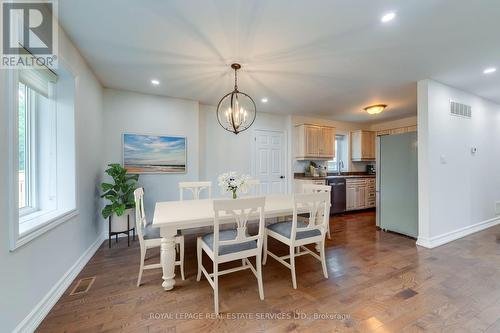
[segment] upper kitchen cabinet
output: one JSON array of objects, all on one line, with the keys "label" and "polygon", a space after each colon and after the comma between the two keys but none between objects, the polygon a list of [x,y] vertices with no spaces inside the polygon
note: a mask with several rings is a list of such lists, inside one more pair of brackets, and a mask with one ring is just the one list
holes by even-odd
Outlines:
[{"label": "upper kitchen cabinet", "polygon": [[373,161],[376,159],[375,140],[376,136],[376,132],[370,131],[361,130],[351,131],[351,144],[352,142],[351,155],[352,161]]},{"label": "upper kitchen cabinet", "polygon": [[315,160],[332,160],[335,156],[334,142],[335,138],[335,128],[323,126],[305,124],[295,126],[294,146],[295,148],[295,158],[301,160],[306,160],[310,159]]}]

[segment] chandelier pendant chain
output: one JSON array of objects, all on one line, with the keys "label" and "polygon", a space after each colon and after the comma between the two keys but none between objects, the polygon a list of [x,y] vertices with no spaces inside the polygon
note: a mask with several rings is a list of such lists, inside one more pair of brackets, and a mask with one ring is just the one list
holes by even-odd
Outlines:
[{"label": "chandelier pendant chain", "polygon": [[237,93],[238,90],[237,79],[237,69],[235,69],[235,78],[234,89]]}]

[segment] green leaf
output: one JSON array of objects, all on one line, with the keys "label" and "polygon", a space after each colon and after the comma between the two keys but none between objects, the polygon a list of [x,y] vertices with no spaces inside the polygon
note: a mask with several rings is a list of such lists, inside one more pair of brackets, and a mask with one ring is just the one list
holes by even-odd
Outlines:
[{"label": "green leaf", "polygon": [[130,189],[129,188],[128,184],[124,183],[122,184],[120,189],[122,193],[128,193],[126,192]]},{"label": "green leaf", "polygon": [[105,198],[113,203],[117,202],[119,199],[119,198],[113,195],[106,195]]},{"label": "green leaf", "polygon": [[104,192],[108,191],[114,187],[114,185],[112,184],[106,183],[102,183],[101,186],[102,191]]},{"label": "green leaf", "polygon": [[117,208],[115,208],[114,212],[115,210],[116,215],[121,216],[123,215],[125,210],[126,210],[126,205],[124,204],[119,205]]},{"label": "green leaf", "polygon": [[139,174],[127,174],[127,170],[117,163],[108,164],[108,168],[104,171],[113,179],[113,182],[105,183],[100,184],[103,194],[100,196],[111,202],[102,211],[103,216],[106,218],[114,213],[119,216],[123,215],[125,210],[130,208],[134,208],[135,204],[133,192],[137,186],[137,182],[139,178]]},{"label": "green leaf", "polygon": [[111,190],[108,191],[102,194],[101,197],[112,196],[113,196],[117,197],[118,195],[119,194],[115,191],[111,189]]},{"label": "green leaf", "polygon": [[104,207],[102,211],[102,215],[104,219],[110,218],[108,217],[111,216],[113,212],[113,207],[110,205],[108,205]]},{"label": "green leaf", "polygon": [[127,178],[128,180],[132,180],[136,182],[138,181],[139,177],[139,175],[137,174],[133,174],[135,175],[128,175]]}]

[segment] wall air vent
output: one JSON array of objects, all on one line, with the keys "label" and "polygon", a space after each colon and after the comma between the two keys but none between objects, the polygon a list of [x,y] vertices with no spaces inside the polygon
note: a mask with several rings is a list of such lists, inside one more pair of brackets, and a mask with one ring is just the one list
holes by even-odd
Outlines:
[{"label": "wall air vent", "polygon": [[472,111],[471,106],[453,101],[450,101],[450,107],[451,115],[456,116],[467,118],[471,119],[472,115]]}]

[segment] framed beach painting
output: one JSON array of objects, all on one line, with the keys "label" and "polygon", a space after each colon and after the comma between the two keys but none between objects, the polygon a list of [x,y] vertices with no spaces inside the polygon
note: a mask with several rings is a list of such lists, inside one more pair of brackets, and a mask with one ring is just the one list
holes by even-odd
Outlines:
[{"label": "framed beach painting", "polygon": [[123,164],[128,173],[135,174],[150,174],[173,173],[185,173],[187,161],[187,143],[185,137],[162,136],[152,135],[128,134],[123,134]]}]

